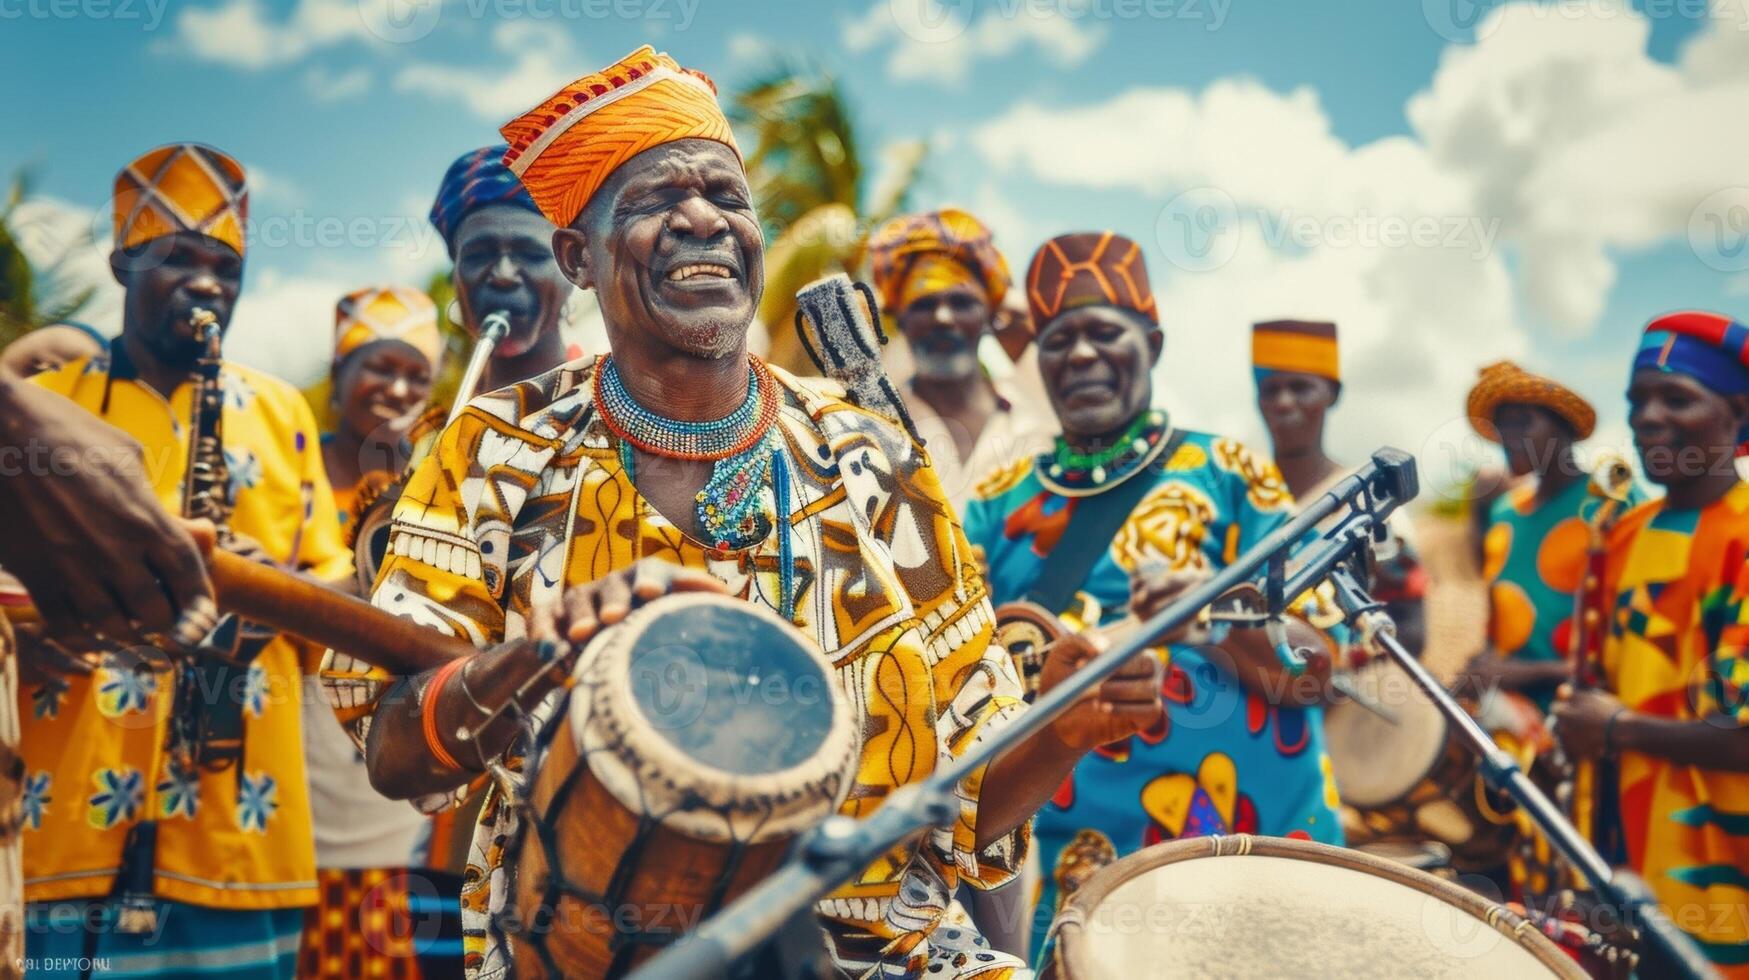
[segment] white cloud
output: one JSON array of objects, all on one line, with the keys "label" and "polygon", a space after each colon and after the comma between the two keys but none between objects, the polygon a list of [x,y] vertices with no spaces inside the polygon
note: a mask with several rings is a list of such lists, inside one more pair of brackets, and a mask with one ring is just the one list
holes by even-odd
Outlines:
[{"label": "white cloud", "polygon": [[[1421,455],[1433,486],[1480,451],[1460,416],[1477,365],[1501,357],[1524,358],[1533,348],[1521,307],[1569,329],[1589,329],[1616,281],[1616,252],[1684,238],[1697,204],[1721,189],[1749,185],[1749,134],[1727,125],[1749,101],[1749,75],[1733,57],[1749,49],[1736,23],[1724,18],[1694,40],[1677,68],[1649,59],[1644,18],[1616,8],[1610,16],[1544,18],[1515,5],[1496,13],[1474,46],[1449,48],[1429,86],[1407,106],[1415,134],[1353,147],[1335,136],[1315,91],[1273,92],[1251,81],[1222,80],[1197,93],[1171,88],[1135,88],[1098,104],[1057,108],[1025,103],[967,133],[967,140],[992,167],[1062,186],[1129,192],[1160,219],[1145,246],[1169,341],[1160,373],[1167,399],[1190,423],[1260,439],[1247,368],[1249,324],[1273,317],[1327,318],[1340,323],[1348,392],[1366,392],[1338,407],[1331,430],[1335,451],[1352,460],[1387,442]],[[1619,403],[1619,372],[1568,367],[1563,377],[1604,407]],[[1599,439],[1621,437],[1617,426],[1600,428]]]},{"label": "white cloud", "polygon": [[370,89],[373,79],[371,72],[362,67],[340,72],[331,72],[321,66],[312,66],[304,75],[304,86],[318,102],[336,102],[362,95]]},{"label": "white cloud", "polygon": [[225,344],[227,358],[274,375],[302,388],[316,382],[328,370],[335,302],[359,284],[346,279],[304,276],[289,276],[271,268],[264,270],[241,292]]},{"label": "white cloud", "polygon": [[347,40],[373,40],[355,0],[298,0],[295,8],[282,20],[272,19],[259,0],[227,0],[215,7],[186,8],[176,19],[177,36],[183,50],[203,60],[240,69],[259,70],[297,62],[315,50]]},{"label": "white cloud", "polygon": [[767,60],[780,50],[763,38],[749,33],[736,33],[729,37],[726,44],[730,59],[734,63],[742,65],[756,65]]},{"label": "white cloud", "polygon": [[1027,45],[1058,66],[1071,67],[1081,64],[1104,43],[1109,33],[1106,24],[1090,22],[1084,5],[1069,3],[994,3],[977,17],[972,3],[944,4],[939,0],[876,0],[864,14],[841,24],[841,42],[854,53],[891,45],[887,66],[888,74],[897,81],[930,80],[953,84],[963,83],[978,61],[1012,55]]},{"label": "white cloud", "polygon": [[1409,100],[1408,118],[1438,164],[1470,180],[1480,212],[1502,218],[1503,234],[1522,259],[1520,287],[1533,309],[1557,326],[1576,331],[1589,329],[1603,310],[1616,275],[1614,250],[1639,248],[1685,233],[1698,205],[1722,189],[1743,185],[1749,169],[1749,131],[1720,121],[1737,118],[1749,99],[1749,42],[1744,36],[1741,10],[1715,4],[1716,20],[1688,47],[1678,68],[1660,64],[1645,54],[1651,27],[1644,17],[1600,1],[1590,16],[1547,17],[1521,3],[1499,9],[1477,31],[1484,38],[1472,47],[1449,47],[1428,90]]},{"label": "white cloud", "polygon": [[525,21],[498,24],[493,33],[493,48],[505,58],[482,69],[424,63],[405,66],[395,77],[396,90],[421,93],[458,102],[496,125],[526,110],[586,72],[591,63],[582,58],[563,31]]},{"label": "white cloud", "polygon": [[123,291],[113,278],[108,261],[112,233],[109,215],[98,215],[91,211],[53,198],[33,198],[20,203],[10,223],[31,266],[39,271],[55,269],[57,290],[49,299],[52,304],[68,299],[89,288],[93,298],[76,317],[109,336],[120,333]]}]

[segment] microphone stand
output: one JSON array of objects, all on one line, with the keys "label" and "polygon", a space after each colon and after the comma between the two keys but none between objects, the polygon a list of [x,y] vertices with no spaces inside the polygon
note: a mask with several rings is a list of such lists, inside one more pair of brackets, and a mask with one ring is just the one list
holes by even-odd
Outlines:
[{"label": "microphone stand", "polygon": [[[923,781],[899,787],[874,813],[860,821],[837,814],[802,839],[786,864],[631,975],[636,980],[684,980],[727,975],[734,963],[776,934],[795,915],[811,907],[898,844],[932,827],[950,827],[960,811],[954,787],[1005,751],[1040,732],[1088,692],[1161,637],[1187,623],[1230,590],[1264,573],[1269,625],[1285,634],[1281,618],[1292,601],[1321,581],[1325,572],[1302,568],[1289,578],[1286,565],[1296,546],[1330,516],[1347,507],[1355,510],[1363,528],[1375,527],[1382,538],[1385,516],[1419,492],[1414,459],[1400,450],[1382,448],[1371,460],[1210,579],[1200,584],[1036,700],[995,738],[976,746]],[[1304,669],[1304,660],[1278,640],[1277,653],[1290,670]]]},{"label": "microphone stand", "polygon": [[1550,844],[1583,875],[1599,899],[1639,932],[1644,976],[1706,978],[1719,976],[1696,943],[1669,920],[1644,882],[1627,871],[1617,872],[1494,740],[1397,639],[1393,622],[1362,584],[1369,515],[1358,514],[1297,557],[1303,563],[1299,577],[1327,578],[1333,586],[1339,606],[1370,649],[1390,656],[1424,692],[1481,760],[1480,771],[1489,788],[1507,795],[1531,817]]}]

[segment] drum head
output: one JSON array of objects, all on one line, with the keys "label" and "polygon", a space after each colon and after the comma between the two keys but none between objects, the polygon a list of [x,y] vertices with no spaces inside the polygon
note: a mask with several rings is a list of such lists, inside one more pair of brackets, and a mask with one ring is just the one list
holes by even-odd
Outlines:
[{"label": "drum head", "polygon": [[634,702],[653,728],[675,748],[704,764],[726,772],[748,775],[777,772],[797,766],[812,757],[824,744],[834,719],[828,678],[816,657],[778,624],[730,606],[701,605],[651,620],[634,641],[630,653],[630,677]]},{"label": "drum head", "polygon": [[1333,705],[1326,711],[1326,741],[1341,801],[1362,810],[1397,802],[1433,771],[1444,753],[1447,740],[1447,725],[1439,710],[1400,667],[1388,660],[1376,660],[1352,674],[1355,686],[1396,717],[1395,723],[1350,700]]},{"label": "drum head", "polygon": [[1364,854],[1310,842],[1238,836],[1187,839],[1154,846],[1104,868],[1079,889],[1058,921],[1058,960],[1068,978],[1267,977],[1306,975],[1341,977],[1584,977],[1575,964],[1524,920],[1468,891],[1415,870]]},{"label": "drum head", "polygon": [[750,602],[712,594],[678,594],[655,600],[597,636],[578,660],[568,714],[568,731],[594,777],[627,809],[692,838],[715,842],[758,842],[793,835],[827,817],[849,789],[859,748],[851,709],[840,690],[830,662],[799,630],[770,610]]}]

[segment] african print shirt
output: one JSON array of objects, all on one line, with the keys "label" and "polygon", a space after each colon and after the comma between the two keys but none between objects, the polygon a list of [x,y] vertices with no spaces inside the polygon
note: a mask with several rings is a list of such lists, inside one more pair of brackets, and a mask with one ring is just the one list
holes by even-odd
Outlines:
[{"label": "african print shirt", "polygon": [[[1588,531],[1584,518],[1598,499],[1590,494],[1588,480],[1577,480],[1539,507],[1536,502],[1536,484],[1533,480],[1512,489],[1493,503],[1484,544],[1484,579],[1489,585],[1489,640],[1502,656],[1538,662],[1565,660],[1570,651],[1574,594],[1586,574]],[[1525,690],[1545,713],[1550,708],[1557,683]],[[1629,499],[1634,505],[1644,498],[1636,488]]]},{"label": "african print shirt", "polygon": [[[1059,906],[1064,881],[1074,887],[1100,866],[1152,843],[1184,837],[1240,832],[1342,843],[1335,783],[1324,744],[1322,710],[1271,706],[1220,666],[1189,646],[1175,646],[1166,654],[1165,719],[1156,728],[1092,752],[1035,819],[1034,833],[1045,873],[1034,921],[1033,950],[1045,950],[1044,930]],[[1147,559],[1165,560],[1172,568],[1217,571],[1290,518],[1294,502],[1273,463],[1233,441],[1191,431],[1164,466],[1156,465],[1131,478],[1156,481],[1089,572],[1083,590],[1098,602],[1107,622],[1122,617],[1128,608],[1131,572]],[[967,538],[986,555],[993,599],[999,603],[1022,599],[1035,583],[1047,558],[1067,528],[1077,501],[1049,490],[1039,481],[1036,457],[988,477],[966,511]]]},{"label": "african print shirt", "polygon": [[[783,390],[778,429],[792,476],[781,510],[790,523],[797,625],[837,667],[837,677],[861,724],[861,763],[841,812],[866,816],[899,786],[916,781],[1003,727],[1023,709],[1019,679],[1001,648],[992,645],[993,619],[984,585],[927,459],[896,424],[849,405],[822,382],[801,382],[774,368]],[[531,609],[556,600],[563,586],[583,584],[650,557],[708,571],[746,601],[781,609],[783,566],[778,533],[743,551],[712,550],[689,538],[645,501],[622,468],[617,444],[591,403],[592,362],[576,362],[475,400],[414,474],[396,510],[391,551],[372,598],[378,606],[482,646],[526,635]],[[962,784],[957,825],[891,853],[819,905],[834,957],[850,976],[875,968],[934,977],[1006,977],[1019,961],[971,944],[976,933],[936,925],[964,917],[948,897],[962,878],[984,888],[1010,879],[1025,856],[1026,826],[980,850],[975,848],[979,775]],[[489,914],[504,907],[503,849],[518,827],[514,810],[494,796],[483,808],[462,896],[467,969],[472,977],[502,978],[509,969],[508,951]],[[323,672],[335,702],[361,735],[388,677],[332,652]]]},{"label": "african print shirt", "polygon": [[[245,724],[243,758],[223,770],[190,774],[171,767],[164,751],[175,675],[134,669],[111,656],[94,674],[21,690],[25,768],[26,898],[33,902],[109,895],[129,830],[142,819],[158,819],[155,895],[169,900],[229,909],[277,909],[313,904],[317,895],[301,723],[303,665],[314,659],[308,649],[282,636],[269,642],[247,669],[239,686]],[[274,560],[331,581],[349,575],[352,561],[340,538],[311,410],[291,385],[239,365],[225,363],[223,431],[234,505],[232,530],[255,539]],[[33,379],[132,435],[144,448],[145,479],[171,511],[180,510],[193,385],[179,384],[168,400],[136,379],[119,357],[112,372],[107,360],[79,361]]]},{"label": "african print shirt", "polygon": [[[1645,504],[1623,516],[1610,535],[1604,587],[1614,601],[1603,658],[1607,685],[1631,710],[1668,719],[1704,720],[1726,728],[1749,723],[1749,484],[1740,482],[1721,499],[1699,510],[1668,510],[1661,500]],[[1695,936],[1711,959],[1734,976],[1749,976],[1749,784],[1749,774],[1708,770],[1625,751],[1619,758],[1619,808],[1628,864],[1646,880],[1674,922]]]}]

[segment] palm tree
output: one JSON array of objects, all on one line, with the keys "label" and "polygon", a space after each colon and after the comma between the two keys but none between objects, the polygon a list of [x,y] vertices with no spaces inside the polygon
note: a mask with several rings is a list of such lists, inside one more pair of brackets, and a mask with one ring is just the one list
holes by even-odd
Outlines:
[{"label": "palm tree", "polygon": [[894,147],[895,179],[876,197],[871,189],[852,111],[838,82],[826,73],[793,63],[780,62],[733,94],[730,119],[754,136],[752,151],[745,156],[749,178],[767,236],[765,289],[758,315],[770,334],[769,360],[793,371],[810,374],[815,371],[794,333],[795,292],[816,278],[840,271],[856,272],[863,264],[866,241],[873,230],[902,211],[918,176],[927,150],[923,141],[908,141]]},{"label": "palm tree", "polygon": [[17,222],[19,204],[28,196],[31,180],[26,171],[14,175],[0,211],[0,348],[31,330],[76,316],[90,301],[95,292],[93,287],[80,287],[69,282],[62,268],[65,259],[57,260],[43,269],[35,269],[25,252]]}]

